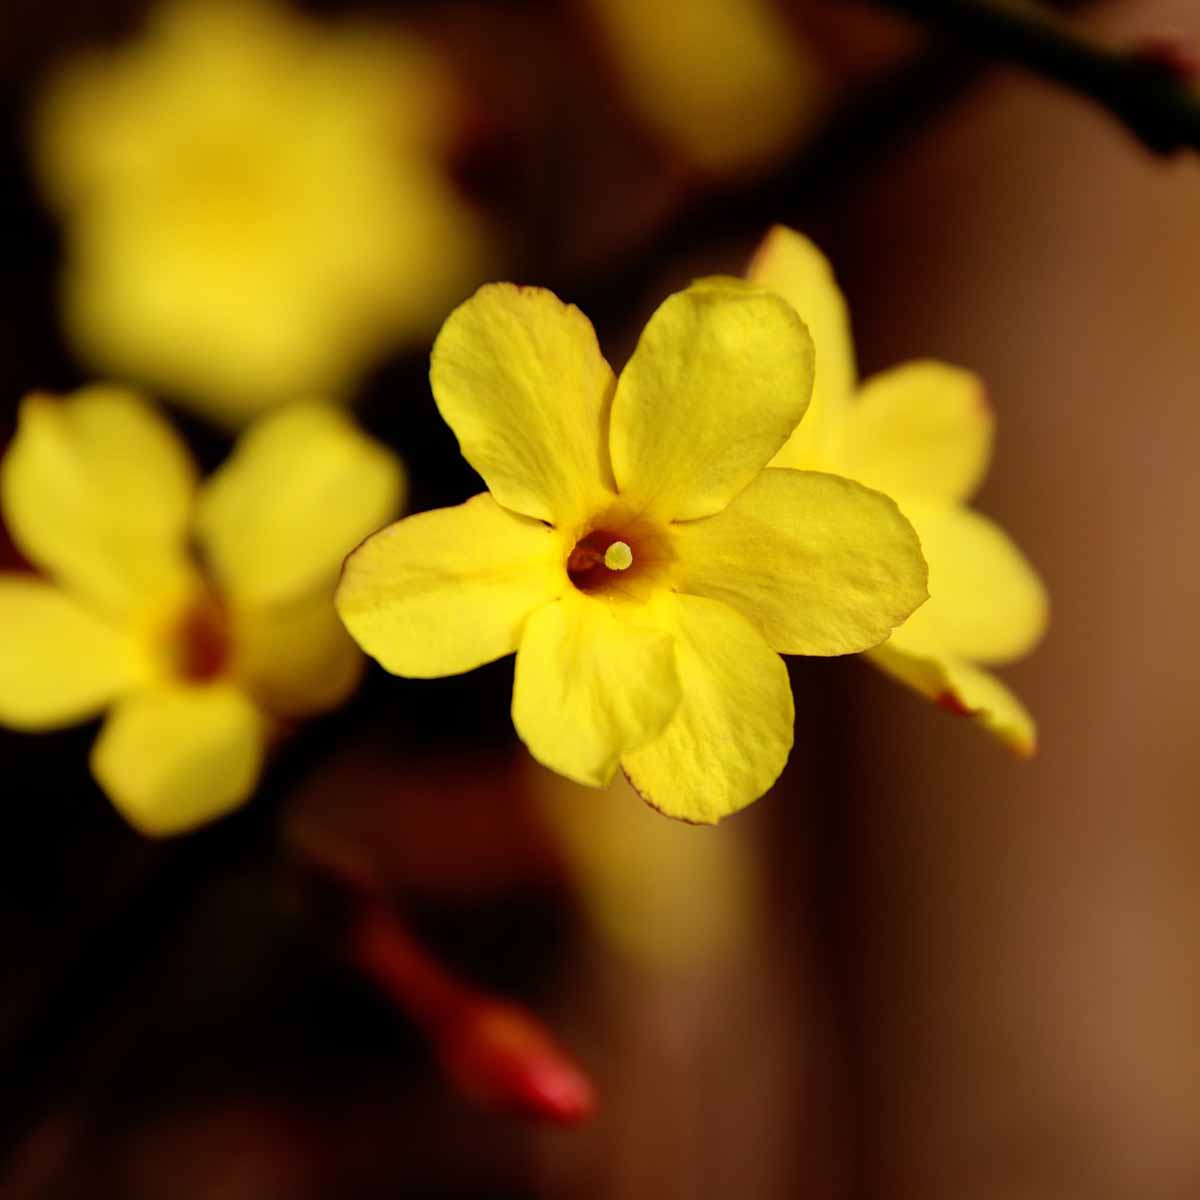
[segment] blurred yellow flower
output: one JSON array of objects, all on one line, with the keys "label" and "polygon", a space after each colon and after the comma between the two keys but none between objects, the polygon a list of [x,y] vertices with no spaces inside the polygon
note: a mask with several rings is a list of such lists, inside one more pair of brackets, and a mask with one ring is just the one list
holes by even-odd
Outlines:
[{"label": "blurred yellow flower", "polygon": [[[389,451],[361,434],[339,409],[316,403],[292,406],[265,417],[243,435],[230,459],[200,488],[184,445],[150,405],[117,386],[93,386],[62,400],[34,394],[22,403],[18,430],[0,465],[0,504],[16,547],[48,577],[0,572],[0,723],[26,731],[63,727],[111,709],[92,751],[92,773],[127,820],[145,834],[183,832],[232,810],[249,797],[258,779],[268,739],[284,722],[337,706],[355,686],[364,661],[338,622],[330,600],[338,569],[346,551],[398,511],[404,486],[400,464]],[[202,563],[189,553],[193,537]]]},{"label": "blurred yellow flower", "polygon": [[819,64],[775,0],[587,0],[587,6],[608,55],[622,94],[648,128],[698,170],[720,176],[769,167],[814,128],[827,109],[826,86]]},{"label": "blurred yellow flower", "polygon": [[915,361],[878,374],[856,389],[856,366],[846,305],[827,260],[810,241],[785,227],[775,227],[760,247],[747,276],[787,299],[810,326],[817,350],[817,374],[809,415],[775,460],[776,466],[835,471],[894,497],[917,531],[929,566],[930,600],[869,657],[883,670],[954,712],[971,716],[1021,755],[1031,754],[1037,745],[1034,719],[1011,691],[982,666],[1008,663],[1030,651],[1045,631],[1049,604],[1042,581],[1001,528],[965,505],[987,471],[995,421],[981,381],[969,372],[932,360]]},{"label": "blurred yellow flower", "polygon": [[766,907],[763,880],[750,843],[740,836],[742,827],[715,835],[708,829],[659,819],[638,797],[627,781],[620,777],[601,795],[534,767],[528,785],[561,853],[584,914],[613,951],[641,967],[660,972],[689,972],[713,963],[727,964],[756,945]]},{"label": "blurred yellow flower", "polygon": [[620,765],[646,801],[673,817],[710,824],[762,796],[782,771],[793,739],[793,701],[781,653],[828,655],[854,652],[879,643],[925,599],[925,568],[911,528],[890,500],[856,483],[817,473],[764,470],[805,412],[812,383],[812,345],[804,325],[782,299],[734,281],[671,295],[652,316],[619,380],[604,360],[587,317],[543,289],[488,284],[447,319],[433,350],[431,380],[440,411],[490,490],[459,506],[412,516],[371,537],[348,558],[337,594],[338,610],[357,642],[396,675],[431,677],[462,672],[516,651],[512,715],[517,731],[535,759],[579,783],[604,787]]},{"label": "blurred yellow flower", "polygon": [[155,11],[137,43],[71,61],[46,82],[34,118],[34,144],[45,193],[65,224],[65,326],[82,356],[98,370],[177,394],[223,421],[236,424],[267,406],[307,393],[341,399],[378,358],[396,345],[428,334],[484,272],[485,240],[478,218],[453,188],[442,162],[455,129],[455,98],[448,79],[426,46],[389,28],[325,27],[261,0],[171,0]]}]

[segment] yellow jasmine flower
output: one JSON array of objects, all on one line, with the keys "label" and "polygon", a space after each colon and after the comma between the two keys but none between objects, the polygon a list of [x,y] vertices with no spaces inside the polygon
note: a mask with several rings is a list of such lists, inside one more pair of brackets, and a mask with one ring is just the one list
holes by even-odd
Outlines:
[{"label": "yellow jasmine flower", "polygon": [[454,132],[454,97],[446,74],[421,42],[390,28],[318,25],[264,0],[171,0],[153,11],[142,37],[128,46],[71,60],[47,81],[35,114],[34,143],[44,191],[65,225],[64,320],[80,354],[101,371],[182,395],[222,421],[237,423],[272,404],[306,393],[341,398],[382,355],[401,342],[425,337],[483,273],[484,239],[478,219],[450,184],[443,161]]},{"label": "yellow jasmine flower", "polygon": [[913,532],[891,501],[853,482],[825,474],[764,470],[805,412],[813,378],[812,346],[804,325],[781,299],[733,281],[673,295],[652,316],[619,380],[604,360],[587,317],[543,289],[489,284],[449,316],[433,349],[431,379],[439,409],[489,490],[459,506],[411,516],[370,538],[347,559],[335,603],[354,639],[391,672],[416,678],[457,674],[516,651],[513,724],[536,760],[581,784],[604,787],[620,765],[645,800],[671,816],[710,824],[754,801],[778,778],[793,740],[793,706],[786,669],[778,653],[843,655],[878,643],[925,598],[925,570]]},{"label": "yellow jasmine flower", "polygon": [[338,705],[356,685],[364,661],[336,619],[330,596],[346,550],[397,512],[404,484],[400,464],[389,451],[358,432],[342,411],[319,403],[296,405],[267,416],[245,433],[227,462],[200,488],[184,445],[151,406],[123,388],[93,385],[64,400],[34,394],[22,403],[17,433],[0,464],[0,504],[13,542],[45,576],[0,571],[0,723],[24,731],[63,727],[109,711],[91,755],[92,772],[124,817],[142,832],[158,835],[185,831],[232,810],[250,796],[260,772],[268,739],[289,721]]},{"label": "yellow jasmine flower", "polygon": [[1032,754],[1036,746],[1036,723],[1018,699],[986,666],[1008,663],[1031,651],[1046,629],[1049,602],[1041,579],[1000,527],[966,505],[983,478],[991,455],[994,421],[982,381],[966,370],[924,359],[883,371],[859,387],[846,304],[827,261],[810,241],[786,228],[776,226],[761,245],[747,273],[750,279],[786,298],[810,325],[817,348],[819,368],[809,415],[775,460],[776,466],[835,471],[894,497],[917,531],[929,566],[930,600],[868,657],[886,672],[954,712],[971,716],[1020,755]]},{"label": "yellow jasmine flower", "polygon": [[774,0],[588,0],[587,6],[610,58],[621,92],[647,127],[698,169],[717,176],[769,167],[815,126],[827,107],[826,86],[819,64]]}]

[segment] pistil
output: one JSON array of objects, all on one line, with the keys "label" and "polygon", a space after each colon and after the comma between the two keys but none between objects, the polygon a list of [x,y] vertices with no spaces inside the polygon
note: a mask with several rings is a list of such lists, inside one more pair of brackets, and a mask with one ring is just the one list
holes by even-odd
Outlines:
[{"label": "pistil", "polygon": [[629,568],[633,562],[633,556],[631,548],[626,542],[618,540],[609,545],[604,554],[603,561],[607,568],[614,571],[623,571]]}]

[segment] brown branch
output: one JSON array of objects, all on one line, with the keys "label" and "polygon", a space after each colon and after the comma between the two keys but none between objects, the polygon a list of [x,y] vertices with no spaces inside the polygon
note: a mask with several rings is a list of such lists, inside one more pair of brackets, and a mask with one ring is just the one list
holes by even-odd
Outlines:
[{"label": "brown branch", "polygon": [[979,57],[1016,64],[1091,99],[1118,120],[1151,151],[1166,155],[1182,149],[1200,150],[1200,95],[1195,86],[1199,62],[1188,46],[1164,37],[1150,38],[1128,51],[1105,49],[1080,36],[1069,23],[1028,0],[874,0],[877,5],[911,17],[935,33],[958,41]]}]

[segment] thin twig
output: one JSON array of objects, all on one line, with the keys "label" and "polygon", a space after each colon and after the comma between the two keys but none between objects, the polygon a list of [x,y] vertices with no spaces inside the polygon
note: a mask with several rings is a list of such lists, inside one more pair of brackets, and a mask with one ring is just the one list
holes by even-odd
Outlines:
[{"label": "thin twig", "polygon": [[590,1078],[531,1012],[476,987],[433,956],[416,937],[393,906],[369,864],[351,849],[307,836],[292,838],[297,870],[306,886],[309,911],[318,924],[330,925],[329,935],[344,959],[422,1030],[444,1071],[463,1093],[485,1107],[560,1124],[574,1124],[590,1118],[596,1110],[596,1093]]},{"label": "thin twig", "polygon": [[1200,149],[1200,92],[1195,87],[1194,60],[1185,47],[1157,37],[1124,51],[1107,50],[1084,38],[1066,21],[1027,0],[874,0],[880,6],[907,15],[938,34],[955,39],[980,57],[1017,64],[1087,97],[1109,111],[1152,152],[1167,155],[1182,149]]}]

